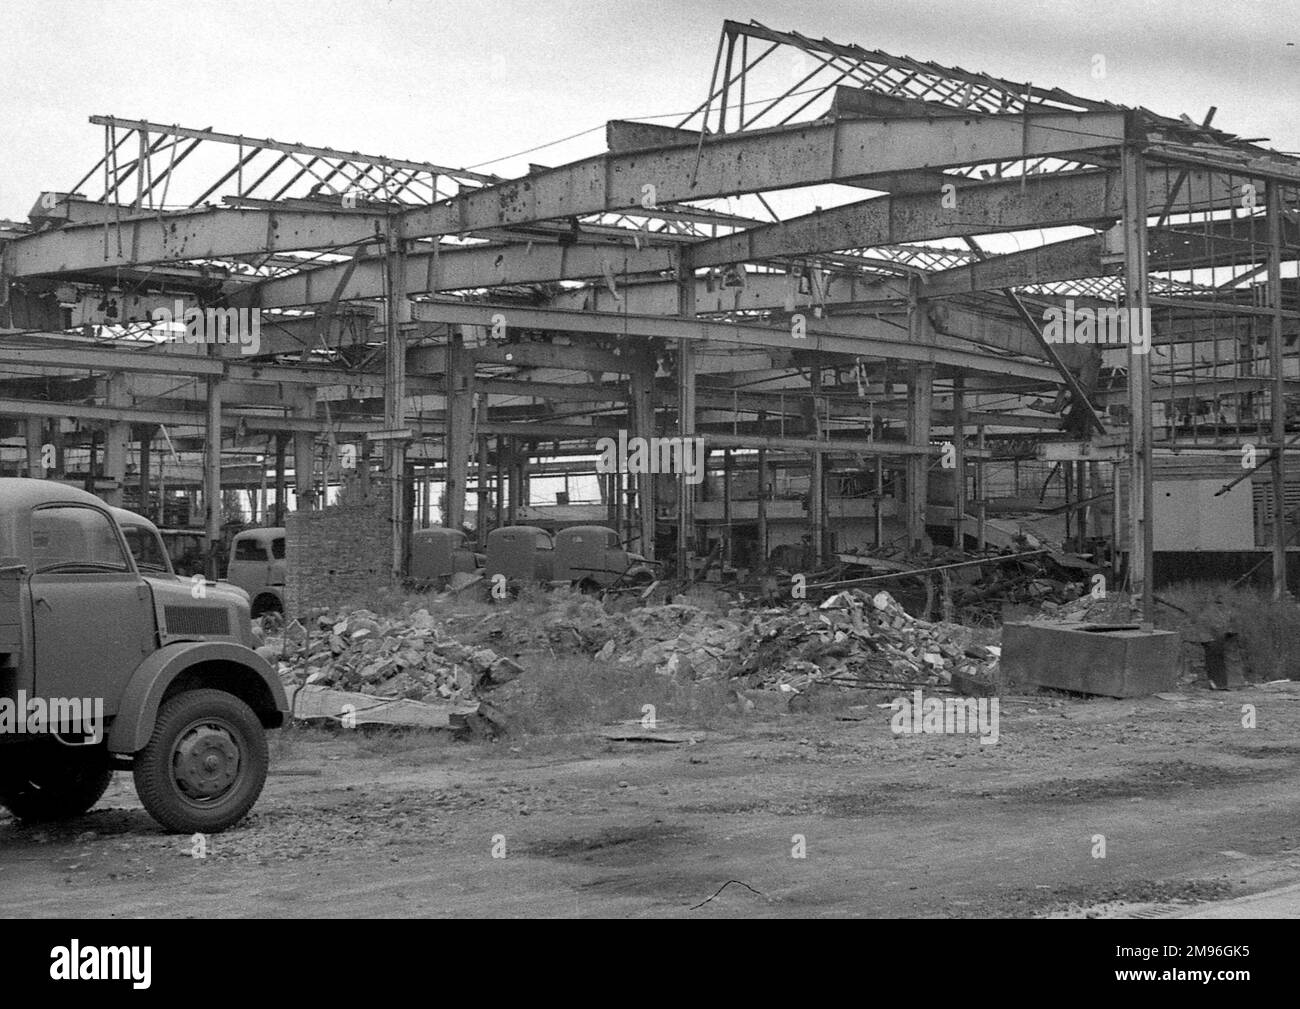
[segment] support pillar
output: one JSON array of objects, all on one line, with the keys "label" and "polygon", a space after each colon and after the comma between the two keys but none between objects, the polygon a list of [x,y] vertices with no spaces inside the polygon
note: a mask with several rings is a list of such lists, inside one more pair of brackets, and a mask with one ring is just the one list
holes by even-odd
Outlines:
[{"label": "support pillar", "polygon": [[[1150,626],[1154,619],[1154,601],[1151,574],[1153,563],[1152,431],[1150,353],[1137,353],[1145,341],[1129,340],[1128,383],[1130,415],[1130,479],[1129,483],[1130,581],[1133,593],[1141,596],[1142,622]],[[1123,228],[1124,235],[1125,301],[1130,312],[1129,325],[1149,325],[1147,246],[1146,172],[1144,159],[1135,146],[1126,146],[1122,153],[1121,164],[1124,187]]]},{"label": "support pillar", "polygon": [[[909,551],[920,552],[924,549],[926,508],[928,493],[928,471],[930,459],[928,454],[912,454],[907,457],[906,470],[906,531]],[[932,365],[914,365],[910,368],[907,399],[907,444],[915,446],[924,446],[929,444],[933,399],[933,379],[934,369]]]},{"label": "support pillar", "polygon": [[[490,504],[491,484],[491,474],[489,466],[489,455],[488,436],[482,434],[478,439],[478,453],[476,470],[477,496],[476,541],[480,549],[485,547]],[[424,525],[428,525],[426,513]]]},{"label": "support pillar", "polygon": [[464,348],[462,336],[457,326],[453,328],[447,354],[446,437],[446,513],[443,517],[445,527],[459,529],[463,525],[469,458],[474,450],[471,426],[474,391],[473,386],[474,363]]},{"label": "support pillar", "polygon": [[221,543],[222,512],[221,507],[221,428],[222,406],[220,381],[209,377],[206,382],[206,418],[203,468],[205,521],[206,575],[212,581],[225,573],[219,571],[218,554]]},{"label": "support pillar", "polygon": [[956,549],[964,551],[965,543],[964,539],[966,510],[965,400],[964,379],[961,375],[954,377],[953,410],[953,441],[955,452],[955,460],[953,540]]},{"label": "support pillar", "polygon": [[46,476],[43,465],[43,419],[33,417],[26,419],[24,425],[26,448],[26,476],[33,478],[41,478]]},{"label": "support pillar", "polygon": [[[309,432],[293,432],[294,468],[294,488],[298,509],[309,510],[322,506],[324,502],[316,502],[314,487],[315,453],[315,435]],[[298,397],[298,404],[294,411],[296,416],[307,418],[315,417],[315,395],[309,391],[301,391]]]},{"label": "support pillar", "polygon": [[[125,484],[128,449],[130,438],[130,423],[112,422],[107,425],[105,430],[103,475],[112,484],[98,493],[107,504],[120,507],[123,502],[123,489]],[[125,407],[128,403],[124,374],[118,373],[107,378],[107,405]]]},{"label": "support pillar", "polygon": [[506,457],[506,472],[508,491],[507,525],[515,525],[518,521],[518,509],[521,502],[522,492],[522,486],[521,473],[516,463],[516,458],[519,448],[518,439],[510,436],[507,440],[508,450]]},{"label": "support pillar", "polygon": [[[819,569],[824,566],[826,556],[824,455],[820,447],[810,451],[810,473],[807,517],[811,528],[814,567]],[[810,391],[809,436],[820,441],[823,435],[819,408],[821,404],[822,370],[819,361],[813,364],[810,373]]]},{"label": "support pillar", "polygon": [[722,558],[726,569],[733,565],[732,503],[733,479],[732,454],[731,449],[724,449],[723,456],[723,514],[724,536]]},{"label": "support pillar", "polygon": [[[757,499],[756,503],[758,547],[760,555],[760,569],[766,572],[769,552],[769,538],[767,504],[769,496],[768,485],[770,478],[767,462],[767,449],[759,448],[757,454]],[[758,431],[765,431],[766,411],[758,411]]]},{"label": "support pillar", "polygon": [[287,499],[288,489],[286,475],[286,452],[289,436],[284,432],[276,432],[275,437],[274,479],[275,483],[275,498],[273,526],[284,527],[287,508]]},{"label": "support pillar", "polygon": [[[655,524],[656,502],[654,475],[648,473],[622,474],[622,460],[619,460],[619,471],[614,474],[616,488],[626,479],[629,493],[622,498],[626,512],[627,535],[638,539],[638,552],[652,560],[655,555]],[[643,352],[635,355],[630,361],[628,415],[632,430],[629,436],[646,438],[647,442],[655,435],[655,416],[654,383],[655,363],[653,355]],[[636,504],[636,518],[627,502],[634,491]]]},{"label": "support pillar", "polygon": [[[410,320],[410,310],[405,289],[405,251],[402,217],[399,213],[388,218],[385,266],[385,309],[384,313],[386,362],[384,394],[385,426],[390,433],[406,428],[406,327]],[[405,564],[406,540],[410,513],[407,507],[406,480],[406,441],[400,438],[390,437],[384,441],[384,465],[389,494],[390,547],[389,568],[391,581],[401,581]]]},{"label": "support pillar", "polygon": [[[678,366],[678,431],[685,453],[687,440],[695,437],[696,409],[695,348],[691,340],[678,340],[677,354]],[[686,480],[682,474],[677,474],[678,501],[677,571],[679,579],[690,575],[690,560],[694,529],[694,486]],[[688,319],[696,316],[696,292],[694,262],[690,249],[683,247],[678,251],[678,315]]]},{"label": "support pillar", "polygon": [[1283,297],[1281,277],[1282,249],[1282,213],[1281,185],[1271,178],[1266,184],[1269,247],[1268,256],[1268,281],[1269,305],[1272,309],[1270,341],[1270,367],[1273,380],[1271,394],[1271,410],[1273,451],[1271,469],[1273,512],[1273,599],[1279,601],[1287,597],[1286,568],[1287,527],[1286,522],[1285,484],[1286,398],[1283,364]]},{"label": "support pillar", "polygon": [[151,448],[154,429],[152,425],[139,425],[138,454],[139,460],[138,483],[140,506],[140,514],[152,519],[156,517],[150,504],[152,462],[151,457]]}]

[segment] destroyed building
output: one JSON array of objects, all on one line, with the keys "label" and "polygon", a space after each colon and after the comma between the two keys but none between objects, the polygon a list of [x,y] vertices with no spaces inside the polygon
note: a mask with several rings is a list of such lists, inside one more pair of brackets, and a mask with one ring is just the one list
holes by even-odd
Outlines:
[{"label": "destroyed building", "polygon": [[[97,114],[105,155],[79,178],[53,179],[25,219],[0,226],[0,470],[79,483],[174,530],[203,530],[211,571],[232,522],[278,526],[346,497],[349,519],[290,535],[288,566],[306,593],[346,564],[361,583],[387,584],[405,574],[412,530],[439,524],[483,538],[499,524],[609,525],[626,545],[683,579],[853,568],[866,575],[947,548],[970,551],[1021,549],[1027,537],[1089,556],[1143,596],[1148,616],[1155,582],[1205,569],[1296,588],[1300,358],[1300,163],[1189,109],[1151,111],[768,27],[726,21],[698,108],[673,125],[610,121],[602,154],[509,178],[436,164]],[[703,439],[700,479],[601,463],[600,439]]]}]

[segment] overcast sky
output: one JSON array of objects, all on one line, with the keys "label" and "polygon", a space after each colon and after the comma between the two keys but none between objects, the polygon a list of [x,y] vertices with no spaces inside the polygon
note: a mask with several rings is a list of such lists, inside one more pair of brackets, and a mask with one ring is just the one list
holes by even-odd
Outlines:
[{"label": "overcast sky", "polygon": [[[1268,137],[1280,150],[1300,152],[1300,0],[1075,0],[804,1],[796,4],[766,0],[581,0],[557,5],[533,0],[405,0],[174,2],[150,0],[6,0],[0,35],[6,53],[0,116],[0,216],[24,220],[41,189],[67,189],[102,155],[103,130],[86,122],[91,114],[109,114],[467,167],[623,118],[689,110],[704,98],[721,22],[728,17],[954,65],[1199,120],[1211,104],[1220,107],[1214,124],[1247,137]],[[518,174],[532,161],[553,165],[599,151],[603,136],[598,132],[487,168],[500,174]],[[1093,79],[1096,55],[1105,57],[1105,78]]]}]

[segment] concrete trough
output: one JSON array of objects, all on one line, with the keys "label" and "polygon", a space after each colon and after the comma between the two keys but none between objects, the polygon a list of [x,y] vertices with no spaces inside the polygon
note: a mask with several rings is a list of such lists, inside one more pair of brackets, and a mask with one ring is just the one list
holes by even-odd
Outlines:
[{"label": "concrete trough", "polygon": [[1005,683],[1058,689],[1121,698],[1145,696],[1175,688],[1180,670],[1180,636],[1175,632],[1159,630],[1145,631],[1135,626],[1013,622],[1003,625],[1001,671]]}]

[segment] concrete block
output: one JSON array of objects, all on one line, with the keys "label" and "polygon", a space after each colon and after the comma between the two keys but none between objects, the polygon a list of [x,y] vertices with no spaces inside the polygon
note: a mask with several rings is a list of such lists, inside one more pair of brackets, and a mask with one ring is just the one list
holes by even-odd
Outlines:
[{"label": "concrete block", "polygon": [[1001,671],[1005,683],[1045,687],[1120,698],[1145,696],[1175,688],[1180,670],[1180,637],[1175,632],[1081,624],[1066,625],[1041,622],[1013,622],[1003,625]]}]

